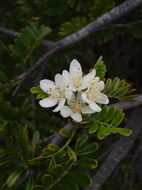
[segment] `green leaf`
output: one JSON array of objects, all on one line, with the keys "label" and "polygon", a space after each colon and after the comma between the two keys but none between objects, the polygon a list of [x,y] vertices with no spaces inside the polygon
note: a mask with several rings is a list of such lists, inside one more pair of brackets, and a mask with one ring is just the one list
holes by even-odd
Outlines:
[{"label": "green leaf", "polygon": [[28,132],[28,126],[26,125],[22,127],[22,132],[20,140],[21,145],[22,149],[23,155],[24,156],[26,157],[29,150],[29,146],[28,141],[29,143]]},{"label": "green leaf", "polygon": [[119,126],[122,122],[124,120],[125,114],[126,113],[122,113],[117,119],[115,122],[115,127]]},{"label": "green leaf", "polygon": [[31,93],[36,94],[43,92],[41,88],[38,86],[34,87],[31,88]]},{"label": "green leaf", "polygon": [[98,123],[93,123],[90,127],[88,132],[90,133],[88,134],[92,134],[95,133],[98,129],[99,126]]},{"label": "green leaf", "polygon": [[82,135],[84,136],[79,137],[76,142],[75,147],[75,151],[77,151],[87,142],[88,138],[88,136],[86,135]]},{"label": "green leaf", "polygon": [[48,94],[44,92],[42,92],[36,95],[36,99],[43,99],[48,97]]},{"label": "green leaf", "polygon": [[55,144],[49,144],[47,148],[46,146],[42,151],[45,155],[50,155],[58,151],[59,149],[59,147]]},{"label": "green leaf", "polygon": [[101,140],[105,138],[105,133],[104,135],[105,127],[102,125],[101,125],[98,130],[97,137],[100,141]]},{"label": "green leaf", "polygon": [[9,81],[9,79],[7,75],[1,70],[0,73],[0,82],[4,83],[8,83]]},{"label": "green leaf", "polygon": [[105,87],[104,92],[109,98],[114,98],[120,101],[129,100],[130,100],[137,96],[134,94],[135,95],[131,94],[136,90],[132,88],[132,84],[127,82],[124,80],[123,79],[121,80],[117,77],[113,78],[115,79],[111,79],[109,78],[107,79]]},{"label": "green leaf", "polygon": [[72,159],[68,160],[67,160],[64,166],[64,170],[70,170],[74,162],[74,160]]},{"label": "green leaf", "polygon": [[53,156],[50,160],[48,168],[49,173],[50,171],[51,173],[56,164],[56,161],[54,157]]},{"label": "green leaf", "polygon": [[106,106],[105,105],[102,109],[102,111],[98,113],[97,118],[96,116],[97,120],[102,120],[102,121],[106,118],[108,111],[108,107]]},{"label": "green leaf", "polygon": [[59,30],[60,30],[59,33],[59,35],[63,37],[68,35],[78,30],[84,26],[86,26],[87,22],[87,21],[86,17],[77,17],[73,18],[69,21],[68,22],[64,22],[61,26]]},{"label": "green leaf", "polygon": [[70,179],[72,179],[79,185],[83,187],[87,187],[91,185],[92,184],[92,180],[90,176],[86,173],[82,171],[78,170],[74,171],[72,171],[67,174],[72,178]]},{"label": "green leaf", "polygon": [[63,161],[66,157],[67,156],[67,152],[65,151],[60,151],[62,152],[58,152],[55,156],[56,161],[59,163]]},{"label": "green leaf", "polygon": [[132,130],[129,129],[119,128],[119,133],[125,136],[130,136],[132,134]]},{"label": "green leaf", "polygon": [[52,151],[53,152],[55,152],[59,150],[60,149],[58,145],[54,144],[49,144],[48,147],[48,149]]},{"label": "green leaf", "polygon": [[79,148],[81,149],[77,152],[78,154],[79,155],[86,155],[94,153],[98,148],[98,144],[96,143],[92,143],[88,145],[87,145],[82,148]]},{"label": "green leaf", "polygon": [[115,116],[111,122],[112,125],[118,126],[118,124],[122,122],[124,118],[125,114],[121,112],[123,111],[121,110],[117,110],[117,114],[116,112]]},{"label": "green leaf", "polygon": [[18,169],[16,170],[10,174],[6,182],[7,186],[10,187],[15,184],[15,183],[19,177],[20,177],[23,172],[23,169]]},{"label": "green leaf", "polygon": [[39,99],[43,99],[48,97],[48,94],[42,90],[39,86],[35,87],[32,87],[31,89],[31,93],[36,94],[36,98]]},{"label": "green leaf", "polygon": [[104,122],[108,123],[109,122],[113,119],[116,113],[116,107],[115,106],[111,106],[109,109],[108,114],[107,114],[105,119]]},{"label": "green leaf", "polygon": [[64,167],[60,164],[56,165],[55,165],[52,170],[52,172],[55,177],[59,177],[63,172],[64,171]]},{"label": "green leaf", "polygon": [[[103,139],[108,135],[114,132],[112,131],[114,130],[111,130],[121,124],[123,120],[125,115],[122,111],[121,109],[116,109],[116,107],[114,106],[110,107],[104,106],[101,111],[101,112],[96,113],[92,115],[92,119],[93,123],[90,128],[88,132],[91,133],[96,132],[97,130],[97,135],[98,139],[102,140]],[[94,129],[93,127],[94,124]]]},{"label": "green leaf", "polygon": [[35,185],[33,188],[33,190],[44,190],[44,186],[42,185]]},{"label": "green leaf", "polygon": [[132,130],[124,128],[115,128],[114,130],[113,128],[113,133],[118,133],[125,136],[130,136],[132,134]]},{"label": "green leaf", "polygon": [[31,23],[31,25],[23,29],[20,34],[14,41],[14,45],[11,45],[10,47],[11,55],[18,63],[27,64],[27,63],[32,61],[33,57],[33,51],[35,54],[35,50],[39,47],[40,43],[40,42],[44,37],[45,35],[49,34],[51,30],[50,29],[49,27],[41,25],[41,26],[37,23]]},{"label": "green leaf", "polygon": [[79,160],[75,163],[77,167],[78,166],[80,168],[88,170],[90,169],[94,169],[98,166],[98,162],[94,159],[90,158],[83,158]]},{"label": "green leaf", "polygon": [[23,114],[22,115],[22,110],[20,108],[12,106],[11,102],[7,101],[2,101],[4,100],[0,99],[0,116],[4,119],[12,121],[14,120],[18,120],[22,118]]},{"label": "green leaf", "polygon": [[62,189],[65,190],[79,190],[79,188],[77,184],[72,180],[68,177],[66,177],[62,179],[60,183],[62,185]]},{"label": "green leaf", "polygon": [[33,190],[33,177],[31,175],[30,177],[27,184],[26,185],[26,189],[24,190]]},{"label": "green leaf", "polygon": [[108,1],[104,0],[99,1],[101,0],[96,0],[94,1],[93,2],[92,6],[89,6],[89,12],[92,19],[94,20],[102,15],[113,8],[113,6],[114,8],[116,3],[115,0],[106,0]]},{"label": "green leaf", "polygon": [[33,139],[32,137],[32,142],[33,144],[39,141],[40,139],[40,133],[37,129],[35,132],[34,130]]},{"label": "green leaf", "polygon": [[100,79],[104,81],[106,79],[104,78],[106,71],[106,64],[105,66],[103,59],[102,61],[102,57],[101,55],[96,63],[94,68],[96,69],[96,76],[100,78]]},{"label": "green leaf", "polygon": [[73,159],[75,162],[77,160],[77,156],[73,149],[72,148],[68,146],[67,149],[67,154],[68,152],[69,159]]},{"label": "green leaf", "polygon": [[54,180],[53,176],[49,174],[47,174],[45,175],[41,178],[42,185],[43,184],[48,186],[52,184]]},{"label": "green leaf", "polygon": [[63,128],[59,130],[59,134],[64,137],[70,137],[72,135],[72,131],[64,128]]}]

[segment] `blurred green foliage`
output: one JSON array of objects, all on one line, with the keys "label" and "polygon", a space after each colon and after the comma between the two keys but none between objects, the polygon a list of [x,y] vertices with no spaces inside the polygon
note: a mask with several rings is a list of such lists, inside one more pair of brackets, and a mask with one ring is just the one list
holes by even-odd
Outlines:
[{"label": "blurred green foliage", "polygon": [[[38,153],[42,152],[42,148],[29,146],[31,144],[58,131],[67,122],[58,115],[54,115],[49,111],[44,110],[38,106],[38,102],[35,99],[34,95],[30,95],[30,88],[35,85],[35,79],[40,77],[40,70],[38,70],[31,75],[30,78],[16,96],[11,96],[14,90],[19,81],[15,80],[18,75],[34,64],[37,59],[45,53],[48,49],[40,45],[40,40],[44,39],[52,41],[56,41],[78,30],[91,22],[115,6],[123,2],[123,0],[61,0],[63,1],[55,0],[0,0],[0,10],[1,26],[23,33],[17,40],[12,37],[0,34],[0,97],[0,153],[0,167],[3,167],[0,171],[0,186],[7,180],[6,184],[10,187],[14,184],[17,179],[27,168],[27,159],[31,159],[35,156],[34,153],[35,148]],[[142,67],[141,62],[142,58],[140,45],[142,41],[142,23],[121,27],[110,26],[102,31],[95,33],[83,40],[57,53],[47,62],[47,66],[43,73],[42,78],[48,78],[52,79],[56,72],[60,72],[63,68],[67,68],[70,62],[74,58],[78,58],[82,65],[84,70],[88,70],[88,68],[92,68],[98,59],[99,55],[103,55],[106,64],[108,69],[107,76],[112,77],[118,76],[127,79],[135,84],[140,90],[142,81],[141,74]],[[58,155],[55,159],[59,168],[54,168],[53,160],[49,159],[46,164],[48,166],[49,162],[52,162],[54,170],[52,174],[57,170],[61,171],[60,161],[68,166],[72,167],[72,161],[75,157],[74,151],[68,147],[68,155]],[[142,18],[142,10],[140,8],[118,20],[115,24],[121,23],[123,24],[137,21]],[[52,181],[53,177],[44,170],[44,176],[42,172],[45,166],[39,161],[33,163],[35,171],[41,169],[38,177],[42,178],[42,182],[37,180],[42,189],[47,178]],[[87,159],[87,164],[84,166],[89,168],[97,166],[96,161],[93,156],[92,158],[82,158],[78,161],[74,167],[82,167],[83,159]],[[79,184],[70,180],[66,179],[72,188],[77,189]],[[25,188],[29,190],[34,182],[31,176]],[[101,139],[110,132],[103,130],[98,134]],[[91,180],[88,174],[82,173],[82,176],[87,175],[85,184],[89,185]],[[113,177],[108,184],[109,189],[114,189]],[[90,129],[91,133],[98,129],[94,123]],[[49,148],[43,149],[43,153],[49,154]],[[70,158],[70,163],[66,163],[68,159],[64,160],[64,156]],[[113,90],[109,96],[116,98]],[[30,35],[31,31],[32,26],[35,32]],[[105,72],[105,68],[103,67],[99,72]],[[123,81],[116,78],[119,84]],[[117,87],[113,83],[111,78],[112,87]],[[46,95],[40,92],[39,97]],[[76,176],[81,173],[77,169]],[[78,179],[79,183],[82,183],[81,179]],[[67,154],[63,150],[62,154]],[[17,170],[15,170],[15,165],[17,165]],[[121,180],[118,180],[121,186]],[[128,185],[123,188],[127,189]],[[12,176],[8,175],[12,172]],[[141,189],[139,185],[137,189]],[[28,47],[26,50],[24,46]],[[104,76],[102,73],[102,80]],[[61,186],[62,189],[62,181]]]}]

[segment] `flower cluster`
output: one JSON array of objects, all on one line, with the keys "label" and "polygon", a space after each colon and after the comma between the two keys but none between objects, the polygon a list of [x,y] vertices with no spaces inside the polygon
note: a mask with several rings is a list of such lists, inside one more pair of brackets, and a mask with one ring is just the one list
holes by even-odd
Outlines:
[{"label": "flower cluster", "polygon": [[94,69],[89,73],[87,75],[83,75],[82,69],[80,63],[76,60],[74,59],[71,63],[70,65],[69,72],[66,70],[63,71],[62,74],[56,74],[55,78],[55,82],[45,79],[40,81],[40,87],[44,92],[48,94],[48,97],[43,99],[39,101],[39,103],[42,107],[47,108],[57,105],[57,107],[52,111],[56,112],[60,111],[60,114],[65,118],[70,117],[74,120],[78,122],[82,121],[82,114],[91,114],[95,112],[101,112],[101,107],[97,104],[108,104],[109,101],[107,96],[103,93],[102,92],[104,88],[104,82],[100,81],[100,77],[96,77],[96,70]]}]

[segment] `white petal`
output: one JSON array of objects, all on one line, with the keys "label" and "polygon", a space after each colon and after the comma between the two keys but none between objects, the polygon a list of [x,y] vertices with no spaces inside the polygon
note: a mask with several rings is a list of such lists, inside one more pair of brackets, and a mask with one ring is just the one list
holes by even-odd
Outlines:
[{"label": "white petal", "polygon": [[56,74],[55,77],[55,82],[58,87],[62,89],[66,88],[67,84],[67,82],[65,78],[60,74]]},{"label": "white petal", "polygon": [[89,103],[89,99],[87,97],[85,93],[82,93],[81,98],[82,96],[82,100],[86,103]]},{"label": "white petal", "polygon": [[80,89],[84,90],[82,89],[88,88],[91,83],[91,80],[95,77],[96,73],[96,71],[94,68],[92,71],[83,77],[82,84],[80,88]]},{"label": "white petal", "polygon": [[70,99],[72,96],[73,91],[70,89],[66,88],[65,91],[65,97],[68,99]]},{"label": "white petal", "polygon": [[45,92],[51,93],[50,92],[51,90],[55,88],[55,83],[54,82],[50,80],[44,79],[45,80],[41,80],[40,83],[40,88]]},{"label": "white petal", "polygon": [[93,88],[96,88],[100,90],[101,92],[104,88],[104,86],[105,86],[103,81],[102,81],[95,83],[93,86]]},{"label": "white petal", "polygon": [[54,98],[50,97],[46,98],[45,98],[39,101],[39,103],[41,106],[42,107],[47,108],[55,106],[57,104],[58,100]]},{"label": "white petal", "polygon": [[89,103],[89,107],[96,112],[100,112],[101,110],[101,108],[94,102],[90,100]]},{"label": "white petal", "polygon": [[108,98],[104,93],[100,93],[100,96],[96,97],[96,102],[102,104],[108,104],[109,103],[109,99]]},{"label": "white petal", "polygon": [[70,99],[67,99],[67,103],[70,105],[75,98],[75,94],[73,92],[72,95]]},{"label": "white petal", "polygon": [[77,113],[72,113],[71,116],[71,118],[77,122],[81,122],[82,121],[82,117],[80,113],[76,112]]},{"label": "white petal", "polygon": [[89,106],[86,106],[82,108],[81,111],[83,114],[91,114],[95,112],[95,111],[90,108]]},{"label": "white petal", "polygon": [[71,62],[70,67],[70,69],[69,70],[71,75],[82,74],[82,69],[80,63],[75,59]]},{"label": "white petal", "polygon": [[61,110],[61,109],[64,105],[65,103],[65,99],[61,99],[58,104],[58,105],[53,111],[53,112],[57,112]]},{"label": "white petal", "polygon": [[61,115],[63,115],[61,116],[65,118],[70,116],[72,114],[72,110],[67,106],[63,106],[60,112]]},{"label": "white petal", "polygon": [[68,71],[67,70],[63,70],[62,74],[63,76],[67,81],[68,83],[70,81],[70,77],[71,77]]},{"label": "white petal", "polygon": [[77,98],[80,102],[84,104],[83,100],[82,99],[82,92],[78,92],[77,97]]}]

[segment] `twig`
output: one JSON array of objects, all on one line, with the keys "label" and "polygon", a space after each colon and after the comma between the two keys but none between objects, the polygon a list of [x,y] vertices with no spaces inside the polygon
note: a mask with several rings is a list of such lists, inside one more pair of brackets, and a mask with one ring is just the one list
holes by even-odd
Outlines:
[{"label": "twig", "polygon": [[134,132],[129,137],[121,136],[112,152],[109,155],[103,164],[94,176],[93,179],[93,183],[91,187],[90,188],[86,188],[86,190],[97,190],[101,187],[111,174],[115,168],[120,162],[127,154],[133,145],[141,129],[142,118],[141,113],[142,115],[142,108],[140,107],[135,110],[132,116],[129,120],[126,126],[126,128],[128,128],[132,130]]},{"label": "twig", "polygon": [[110,25],[110,27],[117,28],[126,27],[130,27],[134,25],[142,24],[142,20],[137,20],[137,21],[123,24],[114,24]]},{"label": "twig", "polygon": [[[0,27],[0,33],[9,35],[10,36],[17,37],[21,34],[20,33],[12,30],[6,29],[8,28]],[[43,46],[50,48],[54,45],[54,42],[51,42],[46,40],[42,40],[41,43]]]},{"label": "twig", "polygon": [[0,33],[4,34],[15,37],[18,37],[20,33],[16,32],[12,30],[6,29],[8,28],[0,27]]},{"label": "twig", "polygon": [[126,101],[122,102],[124,101],[120,102],[119,102],[115,104],[110,105],[112,106],[116,106],[119,110],[119,108],[125,110],[126,109],[130,109],[136,107],[140,105],[142,105],[142,94],[138,96],[131,101]]},{"label": "twig", "polygon": [[[40,145],[44,143],[49,143],[50,142],[52,144],[60,144],[64,139],[65,138],[58,133],[55,133],[54,135],[47,137],[39,141],[35,144],[36,146]],[[72,126],[68,124],[69,125],[65,125],[64,128],[70,130],[72,130]]]},{"label": "twig", "polygon": [[14,92],[13,94],[14,96],[25,81],[31,74],[32,72],[48,60],[55,52],[77,42],[90,35],[91,33],[96,32],[101,28],[106,26],[132,10],[142,4],[142,0],[126,0],[125,2],[109,11],[91,23],[84,27],[80,30],[70,35],[55,43],[49,52],[45,53],[34,65],[25,72],[20,75],[20,76],[16,78],[21,80],[21,81]]},{"label": "twig", "polygon": [[103,30],[107,30],[109,28],[123,28],[130,27],[135,25],[139,25],[137,24],[141,25],[142,24],[142,20],[138,20],[138,21],[128,23],[122,24],[123,23],[117,24],[108,24],[108,25],[103,27],[99,29],[98,28],[98,32],[102,31]]},{"label": "twig", "polygon": [[16,182],[17,186],[21,186],[28,178],[30,174],[30,171],[26,171]]}]

